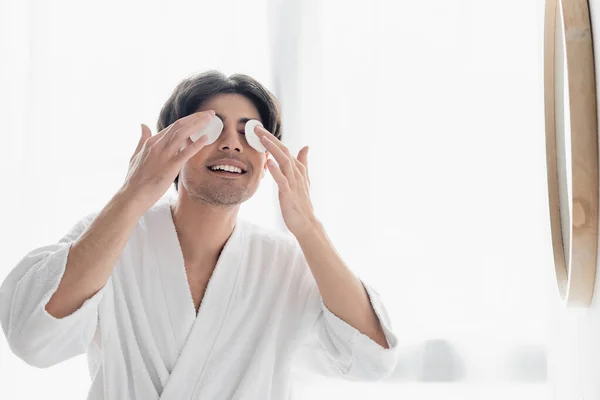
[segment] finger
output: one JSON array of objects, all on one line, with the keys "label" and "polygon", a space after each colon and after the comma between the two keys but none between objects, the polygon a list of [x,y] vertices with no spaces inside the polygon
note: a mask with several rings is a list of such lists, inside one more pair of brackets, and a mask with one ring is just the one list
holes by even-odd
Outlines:
[{"label": "finger", "polygon": [[283,172],[286,178],[291,181],[295,181],[295,174],[296,176],[295,165],[293,161],[292,162],[292,157],[288,156],[284,151],[266,136],[261,136],[261,141],[267,150],[275,159],[279,165],[279,169]]},{"label": "finger", "polygon": [[[208,111],[203,111],[191,114],[178,120],[173,123],[168,132],[166,132],[162,139],[162,145],[165,147],[171,146],[174,136],[183,129],[190,129],[190,127],[197,127],[198,124],[207,123],[214,115],[214,111],[210,110]],[[181,145],[177,150],[182,147]]]},{"label": "finger", "polygon": [[297,163],[297,159],[292,156],[288,148],[283,143],[267,130],[262,126],[258,125],[255,129],[255,133],[261,138],[261,143],[263,137],[269,140],[277,146],[285,155],[289,159],[292,168],[286,168],[286,163],[276,158],[286,176],[291,177],[287,173],[292,173],[297,176],[301,176],[305,177],[304,168],[302,167],[298,168],[294,168]]},{"label": "finger", "polygon": [[152,135],[150,129],[147,125],[143,124],[141,124],[141,135],[136,148],[131,158],[130,157],[130,161],[137,155],[142,148],[144,144]]},{"label": "finger", "polygon": [[255,132],[259,138],[266,137],[271,141],[285,153],[289,155],[291,158],[291,154],[290,154],[288,149],[287,148],[283,143],[267,130],[263,127],[259,125],[258,124],[255,128]]},{"label": "finger", "polygon": [[197,140],[191,144],[185,147],[176,155],[175,159],[179,166],[183,165],[186,162],[202,149],[205,146],[208,139],[207,135],[203,135]]},{"label": "finger", "polygon": [[147,125],[142,123],[141,126],[142,131],[142,135],[147,136],[152,136],[151,130]]},{"label": "finger", "polygon": [[182,148],[189,137],[195,133],[203,129],[210,121],[214,117],[215,113],[213,110],[209,110],[199,113],[198,118],[193,119],[186,123],[173,129],[171,134],[165,136],[166,144],[165,142],[166,151],[176,153]]},{"label": "finger", "polygon": [[302,172],[303,175],[310,185],[310,178],[308,172],[308,163],[307,156],[309,148],[310,147],[306,146],[300,150],[296,161],[298,169]]},{"label": "finger", "polygon": [[270,172],[277,184],[280,192],[287,192],[291,190],[288,180],[281,170],[275,163],[273,160],[269,159],[267,162],[267,166]]},{"label": "finger", "polygon": [[147,142],[149,146],[151,146],[158,142],[174,128],[176,123],[181,120],[178,120],[164,128],[159,132],[151,137]]},{"label": "finger", "polygon": [[308,155],[308,146],[305,146],[299,151],[297,159],[307,168],[308,168],[307,153]]},{"label": "finger", "polygon": [[308,174],[308,172],[306,168],[299,160],[295,159],[296,168],[298,172],[298,180],[304,180],[310,187],[310,180]]},{"label": "finger", "polygon": [[[206,116],[206,112],[202,110],[201,112],[193,113],[187,116],[181,118],[177,120],[165,128],[155,135],[149,140],[149,144],[153,145],[159,142],[165,146],[168,144],[168,140],[173,134],[177,130],[192,123],[196,122]],[[166,141],[162,139],[167,139]]]}]

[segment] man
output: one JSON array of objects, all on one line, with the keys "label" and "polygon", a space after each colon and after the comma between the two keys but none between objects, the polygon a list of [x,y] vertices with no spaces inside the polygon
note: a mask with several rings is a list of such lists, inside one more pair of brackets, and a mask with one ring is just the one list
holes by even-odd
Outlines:
[{"label": "man", "polygon": [[[215,71],[189,78],[179,84],[161,111],[155,136],[145,124],[122,187],[103,209],[80,220],[59,242],[30,251],[10,273],[0,288],[0,322],[13,352],[30,365],[44,369],[87,351],[92,383],[87,399],[285,399],[291,391],[290,373],[295,359],[304,357],[333,374],[349,379],[378,380],[390,375],[397,361],[397,341],[385,310],[376,292],[356,277],[341,260],[314,213],[310,202],[306,146],[295,158],[281,142],[281,119],[277,102],[270,92],[246,75],[225,76]],[[271,232],[237,218],[240,205],[254,194],[267,169],[277,183],[282,217],[294,238],[283,233]],[[206,135],[195,141],[190,138],[218,117],[224,125],[215,142],[208,144]],[[267,152],[250,147],[244,124],[251,119],[263,123],[253,130]],[[173,181],[178,195],[163,198]]]}]

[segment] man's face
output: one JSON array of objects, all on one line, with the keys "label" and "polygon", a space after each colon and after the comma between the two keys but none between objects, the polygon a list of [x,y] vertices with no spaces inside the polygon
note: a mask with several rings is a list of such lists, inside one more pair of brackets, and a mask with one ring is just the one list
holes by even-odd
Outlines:
[{"label": "man's face", "polygon": [[[223,131],[215,142],[203,148],[182,166],[179,180],[191,198],[204,201],[214,205],[227,206],[237,205],[249,199],[256,191],[261,180],[264,176],[266,169],[266,162],[268,155],[257,151],[248,144],[245,135],[245,125],[247,120],[254,119],[262,122],[258,110],[250,100],[240,94],[219,94],[204,102],[197,111],[214,110],[224,125]],[[242,174],[210,170],[217,165],[227,165],[240,166],[243,170]],[[187,144],[192,144],[189,138]]]}]

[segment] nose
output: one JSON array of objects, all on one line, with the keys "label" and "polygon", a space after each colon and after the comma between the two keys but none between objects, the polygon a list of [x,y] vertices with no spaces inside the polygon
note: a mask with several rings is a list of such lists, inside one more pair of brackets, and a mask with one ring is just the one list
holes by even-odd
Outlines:
[{"label": "nose", "polygon": [[243,153],[243,147],[242,134],[238,133],[236,127],[232,125],[228,126],[224,126],[223,130],[220,135],[218,139],[218,146],[220,150],[225,152],[230,151],[239,153]]}]

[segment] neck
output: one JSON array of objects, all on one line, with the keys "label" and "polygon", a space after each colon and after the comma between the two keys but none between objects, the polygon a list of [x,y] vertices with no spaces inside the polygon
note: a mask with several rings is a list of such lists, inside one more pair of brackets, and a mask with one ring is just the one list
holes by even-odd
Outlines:
[{"label": "neck", "polygon": [[235,226],[240,205],[231,207],[221,207],[191,199],[185,190],[179,189],[177,201],[170,207],[186,266],[214,267],[225,244],[231,235]]}]

